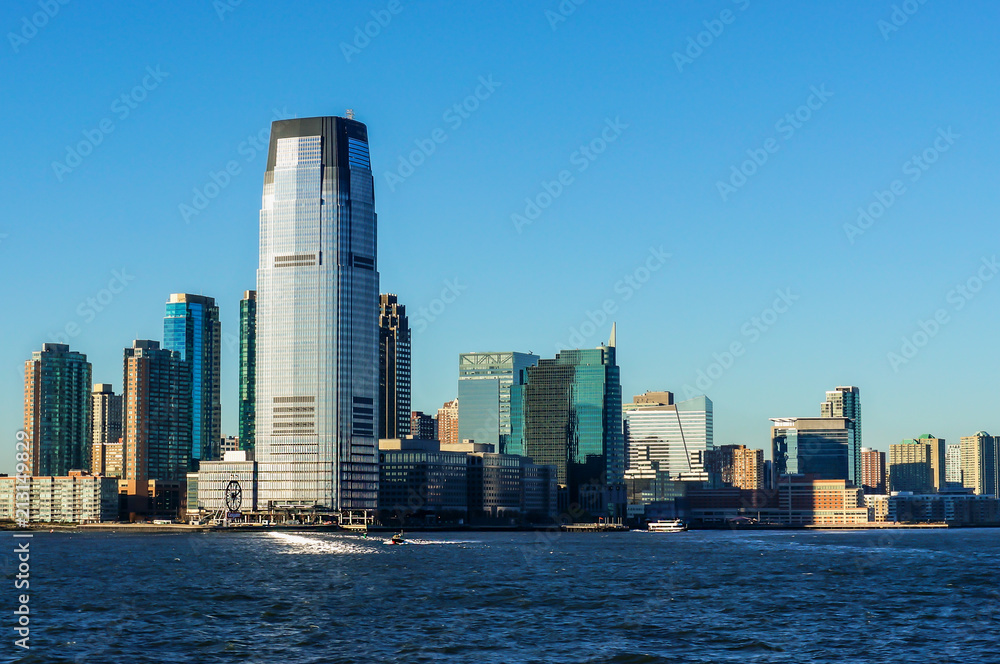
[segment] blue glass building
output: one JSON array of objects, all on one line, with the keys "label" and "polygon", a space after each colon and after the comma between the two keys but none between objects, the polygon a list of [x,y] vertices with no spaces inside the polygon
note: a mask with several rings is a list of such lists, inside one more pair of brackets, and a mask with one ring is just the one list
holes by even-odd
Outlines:
[{"label": "blue glass building", "polygon": [[511,434],[511,386],[523,384],[526,369],[537,364],[539,359],[537,355],[515,352],[504,352],[488,353],[461,353],[459,360],[458,398],[459,404],[459,441],[471,439],[479,443],[493,444],[498,453],[507,453]]},{"label": "blue glass building", "polygon": [[213,298],[189,294],[171,294],[166,306],[166,314],[164,320],[164,349],[178,352],[182,360],[190,366],[191,376],[191,415],[192,425],[190,464],[192,470],[197,470],[199,461],[217,458],[221,435],[221,328],[218,309]]}]

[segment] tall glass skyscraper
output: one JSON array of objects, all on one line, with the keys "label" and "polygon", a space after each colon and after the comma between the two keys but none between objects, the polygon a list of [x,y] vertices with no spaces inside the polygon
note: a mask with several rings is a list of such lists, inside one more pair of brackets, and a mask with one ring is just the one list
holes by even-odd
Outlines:
[{"label": "tall glass skyscraper", "polygon": [[538,364],[527,368],[525,385],[511,385],[511,439],[506,451],[527,456],[537,464],[556,466],[558,484],[566,487],[569,503],[583,503],[581,489],[601,489],[624,482],[625,454],[622,427],[622,406],[619,368],[616,363],[616,349],[613,341],[596,349],[570,350],[559,352],[555,359],[541,359]]},{"label": "tall glass skyscraper", "polygon": [[378,284],[374,195],[366,125],[336,116],[276,121],[272,125],[260,216],[260,255],[257,275],[256,454],[259,470],[259,504],[336,510],[377,508],[378,475],[376,414],[378,410]]},{"label": "tall glass skyscraper", "polygon": [[240,448],[244,450],[253,450],[255,438],[255,422],[256,340],[256,291],[249,290],[245,292],[240,304],[240,371],[239,394],[239,423],[238,432]]},{"label": "tall glass skyscraper", "polygon": [[524,383],[526,369],[537,364],[540,359],[537,355],[515,352],[460,353],[458,390],[459,410],[459,440],[473,439],[478,443],[493,444],[497,452],[506,453],[511,435],[511,385]]},{"label": "tall glass skyscraper", "polygon": [[35,351],[25,365],[24,429],[28,439],[31,475],[65,476],[72,470],[84,470],[90,468],[91,430],[91,416],[90,403],[92,367],[85,354],[72,351],[66,344],[44,343],[41,351]]},{"label": "tall glass skyscraper", "polygon": [[397,439],[410,434],[411,376],[411,337],[405,306],[399,304],[396,294],[380,294],[379,335],[379,438]]}]

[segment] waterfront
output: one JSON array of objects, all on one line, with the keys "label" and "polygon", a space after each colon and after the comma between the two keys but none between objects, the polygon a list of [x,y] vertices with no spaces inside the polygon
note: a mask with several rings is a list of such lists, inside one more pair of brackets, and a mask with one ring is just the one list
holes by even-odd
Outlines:
[{"label": "waterfront", "polygon": [[[32,647],[24,662],[430,662],[971,662],[994,662],[1000,604],[994,573],[1000,562],[1000,530],[865,532],[692,532],[677,534],[492,533],[414,534],[410,546],[386,546],[380,538],[337,533],[160,534],[36,533],[32,541]],[[9,607],[13,602],[13,559],[5,555]]]}]

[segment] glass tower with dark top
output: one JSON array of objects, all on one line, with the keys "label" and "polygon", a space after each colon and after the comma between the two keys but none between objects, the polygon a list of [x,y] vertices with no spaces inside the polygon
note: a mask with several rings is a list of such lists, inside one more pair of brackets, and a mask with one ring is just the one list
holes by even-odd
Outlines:
[{"label": "glass tower with dark top", "polygon": [[379,276],[376,267],[376,213],[366,125],[342,117],[316,117],[272,122],[260,215],[260,243],[257,294],[255,453],[259,470],[259,505],[320,510],[376,510],[379,475],[377,457]]},{"label": "glass tower with dark top", "polygon": [[239,394],[239,423],[238,432],[240,448],[244,450],[253,450],[255,437],[255,420],[256,340],[256,291],[251,290],[245,292],[240,304],[240,371]]},{"label": "glass tower with dark top", "polygon": [[221,430],[221,327],[218,308],[211,297],[181,293],[169,295],[164,322],[164,349],[178,352],[191,370],[191,406],[192,446],[189,459],[192,470],[197,470],[199,461],[217,459]]},{"label": "glass tower with dark top", "polygon": [[395,294],[380,294],[379,336],[379,438],[388,439],[402,438],[410,434],[411,374],[411,335],[404,305],[399,304]]}]

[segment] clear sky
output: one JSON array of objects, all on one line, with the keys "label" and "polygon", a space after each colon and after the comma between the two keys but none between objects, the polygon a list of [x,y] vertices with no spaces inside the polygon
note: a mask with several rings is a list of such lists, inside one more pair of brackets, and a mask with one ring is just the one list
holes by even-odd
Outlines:
[{"label": "clear sky", "polygon": [[9,0],[0,7],[1,178],[4,204],[0,220],[0,451],[0,472],[13,469],[14,436],[22,422],[23,364],[33,350],[72,331],[69,343],[93,361],[95,381],[121,386],[123,348],[136,338],[161,339],[165,302],[172,291],[215,296],[223,320],[223,431],[236,433],[238,303],[243,291],[254,287],[267,130],[274,117],[341,115],[350,107],[369,128],[379,224],[381,291],[398,293],[413,326],[413,408],[431,412],[456,394],[458,353],[517,349],[551,357],[558,347],[596,347],[616,320],[624,395],[651,390],[706,393],[715,402],[715,440],[768,448],[770,417],[817,416],[825,391],[839,385],[861,386],[865,445],[881,448],[929,432],[953,442],[978,430],[1000,431],[997,332],[1000,327],[997,214],[1000,209],[998,95],[1000,4],[898,0],[815,3],[742,1],[613,3],[594,0],[486,3],[205,1],[200,3],[134,3]]}]

